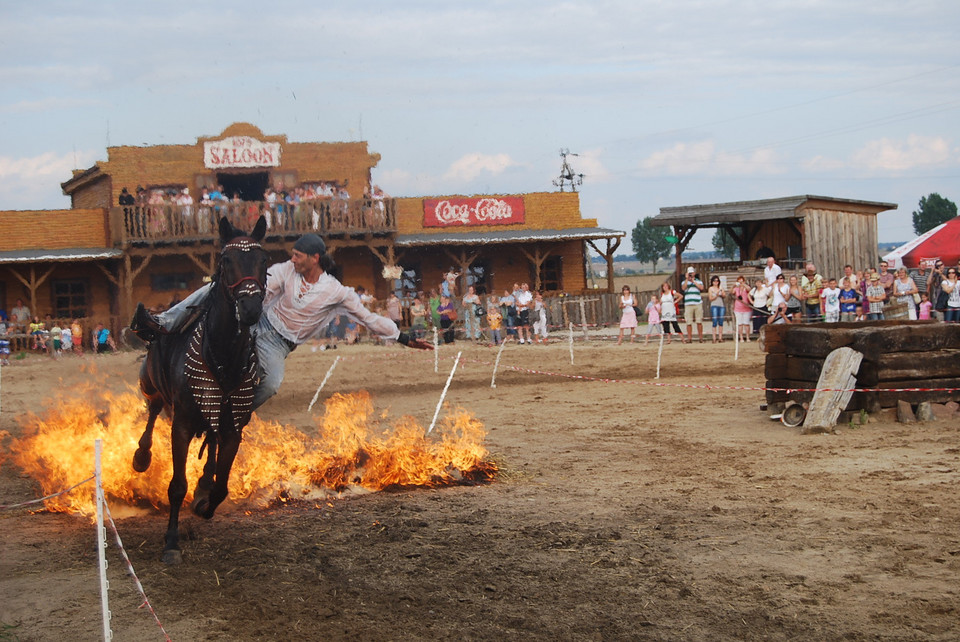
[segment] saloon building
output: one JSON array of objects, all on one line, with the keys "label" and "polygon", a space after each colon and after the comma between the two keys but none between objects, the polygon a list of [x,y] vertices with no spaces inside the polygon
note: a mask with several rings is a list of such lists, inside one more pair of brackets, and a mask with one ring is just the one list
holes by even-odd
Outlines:
[{"label": "saloon building", "polygon": [[109,147],[106,160],[77,172],[61,186],[72,202],[69,211],[0,211],[0,294],[8,312],[20,298],[36,313],[62,319],[77,317],[107,323],[116,331],[129,320],[138,300],[157,310],[188,294],[215,270],[217,219],[224,215],[239,227],[249,229],[262,213],[270,225],[264,245],[277,261],[286,259],[295,240],[306,231],[321,234],[338,264],[339,278],[347,285],[364,287],[380,300],[393,290],[403,295],[436,287],[450,267],[460,274],[460,286],[475,285],[480,292],[499,293],[521,280],[546,293],[580,293],[587,287],[585,260],[588,245],[607,258],[609,266],[624,232],[597,227],[597,220],[581,218],[578,193],[391,198],[371,185],[371,171],[381,159],[364,143],[295,143],[280,135],[266,135],[253,125],[235,122],[217,136],[199,138],[195,144]]}]

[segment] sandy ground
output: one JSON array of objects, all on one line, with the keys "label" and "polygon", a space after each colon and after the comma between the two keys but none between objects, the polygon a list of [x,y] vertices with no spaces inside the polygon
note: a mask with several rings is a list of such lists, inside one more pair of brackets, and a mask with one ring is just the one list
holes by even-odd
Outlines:
[{"label": "sandy ground", "polygon": [[[565,339],[549,346],[508,346],[495,389],[489,387],[494,348],[460,345],[465,356],[447,398],[475,415],[488,429],[486,444],[502,472],[488,485],[382,492],[321,502],[296,501],[267,508],[223,510],[209,523],[192,516],[182,518],[184,564],[170,568],[160,561],[165,515],[157,510],[117,521],[131,560],[163,625],[174,640],[398,640],[403,639],[536,640],[954,640],[960,637],[957,578],[960,573],[960,533],[957,529],[958,426],[948,420],[906,426],[883,414],[862,427],[841,426],[834,435],[803,436],[761,413],[762,392],[727,390],[716,386],[761,386],[763,355],[750,343],[735,363],[732,343],[665,346],[660,386],[638,384],[654,381],[657,347],[597,341],[578,345],[573,366]],[[101,630],[94,533],[89,520],[63,513],[0,511],[3,538],[0,577],[0,640],[98,639]],[[455,353],[445,347],[437,374],[431,355],[395,348],[344,345],[335,353],[299,349],[288,361],[288,376],[279,395],[262,408],[261,417],[316,431],[306,406],[335,355],[345,357],[323,394],[368,389],[377,408],[414,416],[428,425]],[[64,394],[88,379],[118,390],[135,381],[138,353],[51,360],[35,356],[3,368],[0,429],[19,436],[18,418],[53,392]],[[112,546],[108,553],[113,628],[116,640],[163,639]],[[7,462],[0,471],[0,505],[37,497],[40,487]],[[574,379],[560,374],[613,380]]]}]

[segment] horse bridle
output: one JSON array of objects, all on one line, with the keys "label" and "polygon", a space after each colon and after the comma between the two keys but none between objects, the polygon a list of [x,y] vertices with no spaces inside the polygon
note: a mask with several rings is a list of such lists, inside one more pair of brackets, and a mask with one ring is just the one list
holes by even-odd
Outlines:
[{"label": "horse bridle", "polygon": [[[253,276],[244,276],[236,282],[232,284],[225,284],[224,286],[230,294],[235,302],[239,296],[251,296],[264,293],[266,284]],[[221,248],[221,257],[229,250],[245,252],[257,250],[262,250],[261,245],[250,237],[241,237],[232,240]]]}]

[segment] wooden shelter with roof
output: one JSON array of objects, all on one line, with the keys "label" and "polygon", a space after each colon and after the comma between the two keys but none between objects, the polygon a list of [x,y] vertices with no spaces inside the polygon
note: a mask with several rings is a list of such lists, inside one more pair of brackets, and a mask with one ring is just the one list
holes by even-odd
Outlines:
[{"label": "wooden shelter with roof", "polygon": [[656,226],[672,226],[678,239],[676,246],[676,266],[678,281],[684,268],[682,255],[696,232],[704,228],[725,230],[739,247],[741,260],[735,265],[754,264],[757,250],[761,243],[772,250],[779,264],[785,269],[802,269],[804,262],[813,262],[819,273],[828,276],[842,274],[844,265],[850,264],[857,268],[875,265],[878,259],[877,213],[898,208],[898,204],[810,195],[800,195],[782,198],[661,208],[651,223]]}]

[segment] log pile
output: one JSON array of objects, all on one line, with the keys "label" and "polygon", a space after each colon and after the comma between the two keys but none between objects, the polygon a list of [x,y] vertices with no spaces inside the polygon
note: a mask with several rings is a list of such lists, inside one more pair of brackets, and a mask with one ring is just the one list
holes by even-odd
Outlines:
[{"label": "log pile", "polygon": [[[766,325],[761,330],[761,348],[766,351],[765,374],[767,388],[815,389],[826,356],[836,348],[849,347],[864,355],[856,376],[856,388],[875,388],[875,391],[854,393],[846,406],[846,410],[865,410],[871,413],[883,408],[896,407],[899,400],[914,404],[925,402],[941,403],[960,400],[960,344],[960,324],[948,324],[929,321],[882,321],[876,322]],[[767,404],[791,402],[808,403],[813,397],[813,392],[796,390],[784,391],[766,390]],[[919,388],[925,390],[907,391],[893,391],[901,388]],[[951,388],[955,390],[929,390]]]}]

